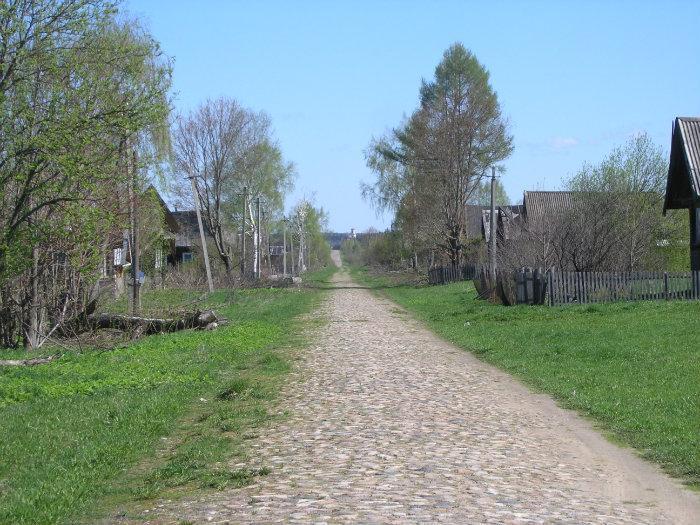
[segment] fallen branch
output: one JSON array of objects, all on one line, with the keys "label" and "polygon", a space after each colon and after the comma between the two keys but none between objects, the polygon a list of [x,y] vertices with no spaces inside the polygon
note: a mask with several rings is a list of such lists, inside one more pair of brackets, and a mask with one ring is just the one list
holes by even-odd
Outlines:
[{"label": "fallen branch", "polygon": [[60,357],[58,354],[43,358],[37,358],[14,360],[0,360],[0,366],[31,366],[48,363]]},{"label": "fallen branch", "polygon": [[157,333],[172,332],[186,329],[197,328],[205,328],[214,323],[221,321],[211,309],[203,312],[196,311],[181,318],[175,319],[171,319],[149,318],[105,313],[89,315],[87,319],[89,327],[93,329],[102,329],[107,328],[134,332],[140,335],[148,335]]}]

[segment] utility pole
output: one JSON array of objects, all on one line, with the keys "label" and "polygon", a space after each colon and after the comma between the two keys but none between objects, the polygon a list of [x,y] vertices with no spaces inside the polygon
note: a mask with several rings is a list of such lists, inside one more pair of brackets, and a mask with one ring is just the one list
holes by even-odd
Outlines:
[{"label": "utility pole", "polygon": [[245,280],[246,262],[246,219],[248,210],[247,209],[247,187],[243,187],[243,209],[241,229],[241,259],[240,264],[241,274],[241,278]]},{"label": "utility pole", "polygon": [[137,155],[135,147],[132,152],[130,197],[131,235],[132,273],[133,284],[132,289],[132,315],[137,317],[140,307],[140,295],[139,270],[139,258],[137,228],[138,228],[136,199],[138,187],[137,182]]},{"label": "utility pole", "polygon": [[259,280],[261,277],[261,248],[260,244],[261,238],[260,234],[261,224],[261,216],[260,201],[260,197],[256,197],[256,215],[257,219],[256,236],[256,278]]},{"label": "utility pole", "polygon": [[497,221],[495,207],[495,192],[496,170],[495,166],[492,166],[491,188],[490,203],[490,262],[490,268],[491,278],[493,281],[494,286],[496,282],[496,272],[497,268],[496,263],[496,253],[497,245],[496,241],[497,233]]},{"label": "utility pole", "polygon": [[269,218],[264,210],[262,215],[266,225],[265,232],[265,256],[268,262],[268,275],[272,275],[273,272],[272,263],[270,239],[270,235]]},{"label": "utility pole", "polygon": [[286,278],[287,276],[287,239],[286,235],[287,229],[286,230],[287,224],[287,220],[286,217],[283,221],[283,277]]},{"label": "utility pole", "polygon": [[293,250],[294,252],[293,239],[293,235],[294,234],[290,235],[290,246],[291,266],[291,274],[293,278],[295,272],[294,255]]},{"label": "utility pole", "polygon": [[189,177],[191,182],[193,192],[193,196],[198,224],[204,259],[209,291],[210,293],[214,291],[213,283],[209,261],[208,252],[201,216],[199,196],[194,178],[195,177]]}]

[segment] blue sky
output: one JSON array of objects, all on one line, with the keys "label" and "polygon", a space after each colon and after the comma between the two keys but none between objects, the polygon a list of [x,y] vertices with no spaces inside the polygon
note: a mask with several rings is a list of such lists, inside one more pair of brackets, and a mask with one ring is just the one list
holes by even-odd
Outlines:
[{"label": "blue sky", "polygon": [[596,2],[481,2],[413,1],[321,2],[126,0],[126,10],[144,20],[167,54],[174,57],[175,109],[185,112],[207,98],[227,95],[256,110],[265,110],[272,118],[277,138],[287,158],[296,164],[299,175],[288,205],[302,195],[311,196],[330,213],[330,228],[336,231],[389,226],[391,216],[379,217],[360,197],[359,183],[374,178],[365,165],[363,152],[371,138],[387,132],[416,108],[421,78],[430,78],[445,49],[458,40],[471,50],[488,70],[515,139],[515,152],[505,163],[504,186],[515,203],[526,189],[556,189],[585,162],[595,162],[635,133],[646,130],[655,142],[668,150],[673,117],[700,115],[700,38],[696,30],[700,17],[700,2]]}]

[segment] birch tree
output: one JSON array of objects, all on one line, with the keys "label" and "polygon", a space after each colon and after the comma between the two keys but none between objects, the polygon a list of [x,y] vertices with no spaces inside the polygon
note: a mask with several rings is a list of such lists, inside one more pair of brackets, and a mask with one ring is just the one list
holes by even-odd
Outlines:
[{"label": "birch tree", "polygon": [[[228,274],[234,269],[232,250],[234,235],[242,218],[244,189],[250,197],[263,199],[268,210],[281,209],[285,193],[290,189],[294,172],[293,165],[284,161],[280,149],[272,137],[270,119],[265,113],[253,111],[244,107],[234,99],[222,98],[206,101],[188,115],[177,117],[173,132],[173,165],[176,174],[194,179],[202,208],[203,219],[213,238],[219,256]],[[257,233],[259,226],[252,207],[248,207],[248,216],[246,223],[251,229],[244,234],[252,236],[253,242],[257,244]],[[186,194],[189,184],[182,184],[180,194],[187,201]]]}]

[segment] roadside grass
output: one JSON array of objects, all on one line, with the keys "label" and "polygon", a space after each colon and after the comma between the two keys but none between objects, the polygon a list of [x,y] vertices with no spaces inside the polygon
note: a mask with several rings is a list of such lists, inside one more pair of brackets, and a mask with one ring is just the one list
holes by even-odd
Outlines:
[{"label": "roadside grass", "polygon": [[[245,460],[245,442],[276,416],[270,409],[294,353],[289,350],[303,343],[301,315],[310,312],[322,293],[314,288],[288,289],[257,289],[215,292],[205,301],[229,320],[229,324],[213,331],[189,331],[145,337],[128,346],[106,351],[67,352],[62,358],[45,366],[0,368],[0,523],[74,523],[125,507],[127,512],[135,501],[176,494],[178,490],[219,489],[247,484],[256,476],[267,474],[267,468],[231,468],[231,458]],[[170,307],[192,301],[192,292],[167,291],[145,294],[144,309]]]},{"label": "roadside grass", "polygon": [[466,282],[434,287],[396,286],[396,279],[388,280],[363,268],[352,268],[351,273],[356,280],[378,291],[413,313],[437,334],[483,359],[511,373],[536,389],[552,395],[563,406],[577,410],[593,419],[616,441],[636,448],[642,456],[661,465],[666,471],[696,488],[700,487],[700,321],[700,303],[683,301],[615,303],[561,307],[497,306],[478,299],[472,283]]}]

